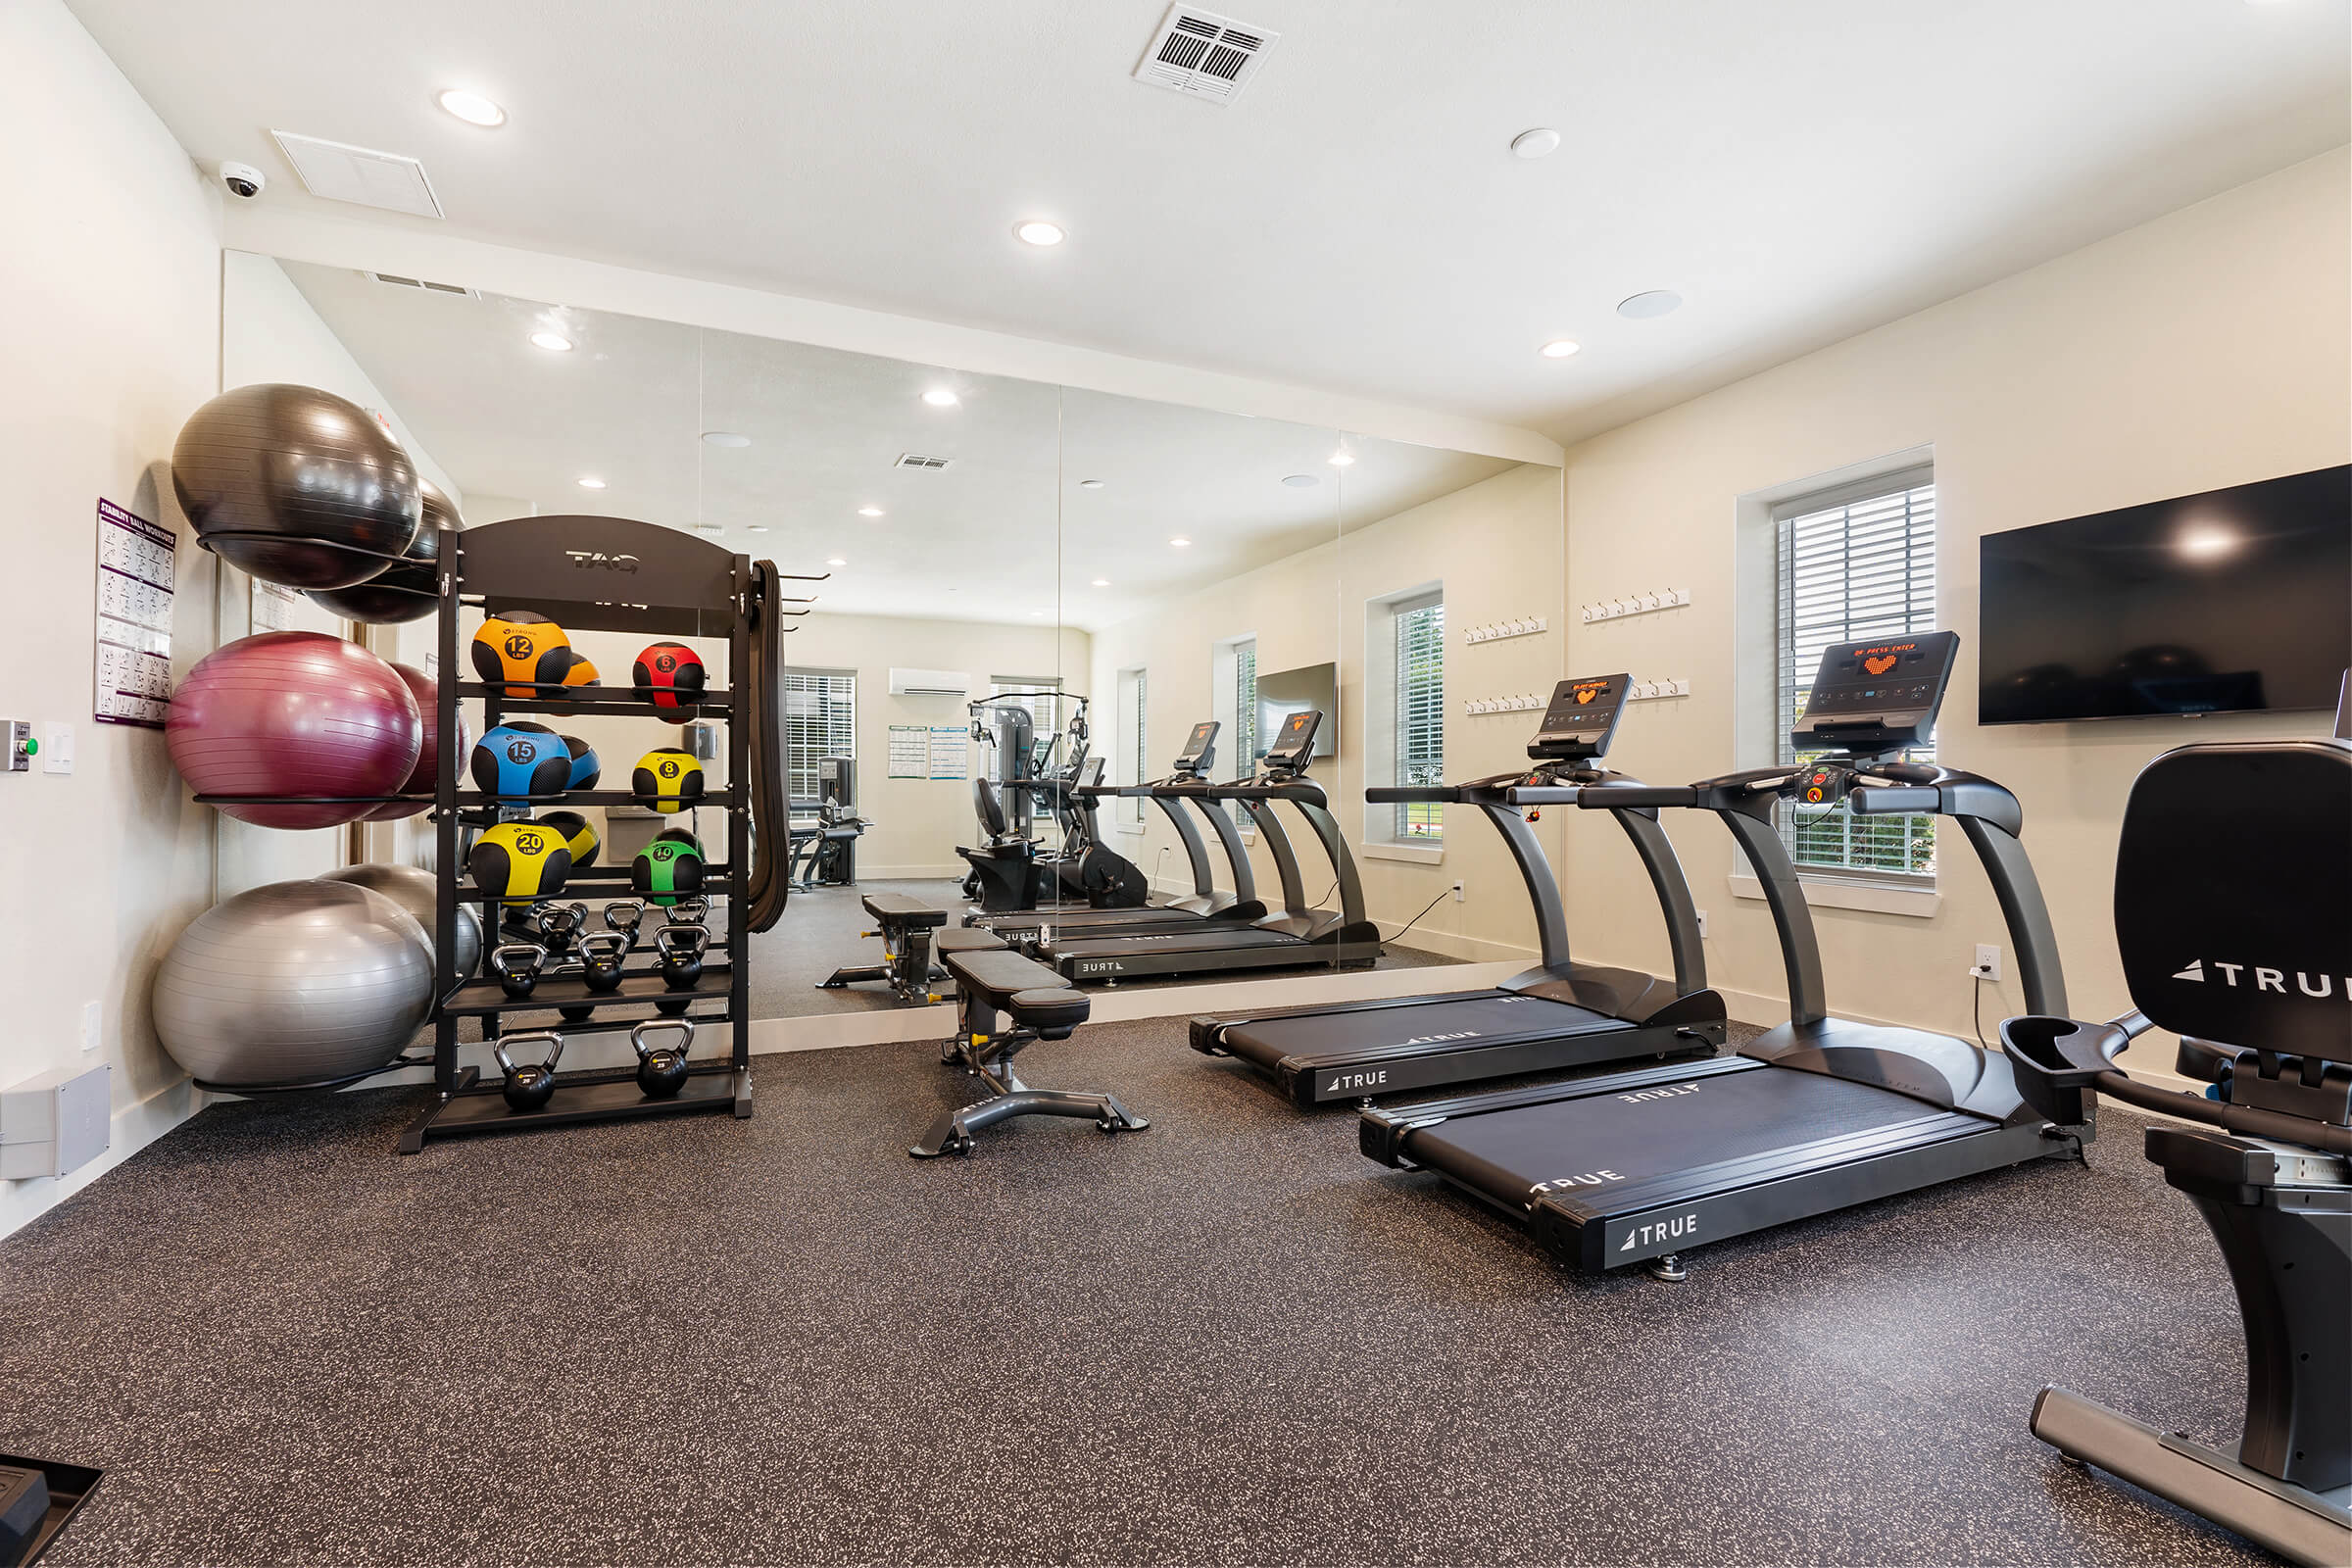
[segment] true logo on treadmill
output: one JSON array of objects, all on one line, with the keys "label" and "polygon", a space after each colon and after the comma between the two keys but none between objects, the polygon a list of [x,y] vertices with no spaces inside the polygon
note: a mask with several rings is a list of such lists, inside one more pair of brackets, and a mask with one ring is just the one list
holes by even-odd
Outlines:
[{"label": "true logo on treadmill", "polygon": [[1630,1229],[1618,1251],[1632,1250],[1673,1241],[1689,1240],[1694,1237],[1698,1226],[1698,1214],[1693,1211],[1666,1219],[1641,1224]]},{"label": "true logo on treadmill", "polygon": [[1413,1037],[1396,1043],[1398,1049],[1423,1045],[1481,1038],[1483,1034],[1479,1031],[1460,1031]]},{"label": "true logo on treadmill", "polygon": [[1389,1077],[1388,1071],[1346,1074],[1337,1074],[1323,1087],[1326,1094],[1341,1092],[1372,1089],[1387,1084]]},{"label": "true logo on treadmill", "polygon": [[1080,961],[1076,966],[1076,972],[1080,974],[1095,974],[1117,973],[1122,971],[1123,965],[1116,960]]},{"label": "true logo on treadmill", "polygon": [[1682,1097],[1699,1092],[1699,1086],[1693,1082],[1679,1085],[1643,1090],[1620,1095],[1614,1097],[1627,1103],[1635,1103]]},{"label": "true logo on treadmill", "polygon": [[1572,1187],[1589,1187],[1626,1180],[1621,1174],[1609,1169],[1556,1178],[1536,1184],[1531,1188],[1531,1195],[1559,1191]]},{"label": "true logo on treadmill", "polygon": [[[2171,976],[2175,980],[2241,988],[2240,976],[2251,972],[2250,990],[2287,996],[2287,969],[2244,963],[2197,958]],[[2335,993],[2336,976],[2328,973],[2310,974],[2298,969],[2292,972],[2296,990],[2310,999],[2326,1000]],[[2344,977],[2343,997],[2352,1001],[2352,975]]]}]

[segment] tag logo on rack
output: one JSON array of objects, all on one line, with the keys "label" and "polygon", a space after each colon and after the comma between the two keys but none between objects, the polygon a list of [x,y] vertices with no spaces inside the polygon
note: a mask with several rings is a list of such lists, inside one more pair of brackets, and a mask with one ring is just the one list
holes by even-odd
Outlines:
[{"label": "tag logo on rack", "polygon": [[596,568],[634,574],[639,568],[639,558],[632,554],[613,555],[596,551],[569,550],[565,552],[576,569]]}]

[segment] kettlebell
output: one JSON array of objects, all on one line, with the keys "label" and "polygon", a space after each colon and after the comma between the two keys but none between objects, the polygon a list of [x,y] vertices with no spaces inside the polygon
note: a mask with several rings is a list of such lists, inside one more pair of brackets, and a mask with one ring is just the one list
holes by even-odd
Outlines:
[{"label": "kettlebell", "polygon": [[607,995],[616,990],[621,983],[623,962],[630,948],[629,938],[616,932],[591,933],[579,940],[579,949],[582,971],[581,979],[590,992]]},{"label": "kettlebell", "polygon": [[[657,1018],[641,1021],[631,1030],[631,1043],[639,1059],[636,1080],[644,1094],[653,1100],[675,1097],[689,1077],[689,1056],[695,1032],[694,1022],[684,1018]],[[672,1047],[650,1047],[647,1037],[672,1031],[679,1037]]]},{"label": "kettlebell", "polygon": [[530,996],[548,960],[548,950],[536,943],[515,942],[499,945],[490,955],[489,967],[498,980],[505,995],[512,1000],[522,1001]]},{"label": "kettlebell", "polygon": [[[709,942],[709,931],[701,925],[669,924],[658,929],[654,940],[661,972],[667,988],[674,991],[690,990],[700,982]],[[682,1015],[691,1004],[691,998],[669,998],[656,1001],[657,1010],[664,1016],[674,1017]]]},{"label": "kettlebell", "polygon": [[709,906],[708,896],[695,895],[678,898],[665,911],[667,923],[673,924],[702,926],[707,921]]},{"label": "kettlebell", "polygon": [[602,916],[608,931],[624,937],[624,951],[633,951],[638,941],[640,926],[647,906],[641,902],[632,900],[621,900],[606,904]]},{"label": "kettlebell", "polygon": [[568,956],[574,942],[587,924],[588,910],[583,903],[559,904],[550,902],[539,905],[535,911],[542,944],[546,947],[552,959],[560,962]]},{"label": "kettlebell", "polygon": [[[493,1054],[504,1074],[502,1095],[513,1111],[525,1112],[541,1109],[549,1102],[556,1087],[556,1067],[564,1046],[561,1035],[548,1030],[508,1036],[492,1041]],[[511,1056],[509,1047],[544,1044],[547,1050],[543,1062],[518,1064]]]}]

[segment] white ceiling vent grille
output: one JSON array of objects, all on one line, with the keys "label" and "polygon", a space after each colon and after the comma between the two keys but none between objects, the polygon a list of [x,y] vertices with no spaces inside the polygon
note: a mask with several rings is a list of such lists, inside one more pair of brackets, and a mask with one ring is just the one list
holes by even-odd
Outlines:
[{"label": "white ceiling vent grille", "polygon": [[272,129],[271,134],[310,191],[320,197],[438,220],[444,216],[419,160]]},{"label": "white ceiling vent grille", "polygon": [[1229,103],[1237,98],[1280,34],[1180,3],[1172,5],[1134,74],[1137,79],[1212,101]]},{"label": "white ceiling vent grille", "polygon": [[905,453],[898,458],[894,467],[927,470],[946,470],[954,460],[944,457]]},{"label": "white ceiling vent grille", "polygon": [[381,284],[471,299],[480,298],[477,291],[469,287],[367,270],[364,275]]}]

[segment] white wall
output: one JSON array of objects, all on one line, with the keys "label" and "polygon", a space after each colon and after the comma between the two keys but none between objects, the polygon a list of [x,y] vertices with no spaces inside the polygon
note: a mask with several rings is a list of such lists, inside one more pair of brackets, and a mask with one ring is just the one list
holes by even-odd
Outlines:
[{"label": "white wall", "polygon": [[[1470,959],[1533,959],[1537,942],[1528,898],[1499,837],[1475,809],[1448,809],[1444,850],[1400,858],[1365,847],[1366,746],[1383,732],[1369,709],[1367,627],[1372,600],[1428,582],[1441,582],[1446,601],[1446,758],[1449,776],[1470,778],[1518,766],[1539,714],[1463,716],[1462,704],[1471,697],[1546,693],[1558,674],[1561,645],[1557,573],[1561,547],[1560,475],[1553,467],[1527,464],[1389,518],[1349,530],[1343,538],[1204,589],[1164,600],[1094,638],[1094,689],[1112,692],[1118,671],[1141,664],[1149,671],[1147,737],[1156,775],[1196,720],[1223,714],[1211,680],[1217,643],[1254,634],[1260,675],[1332,661],[1341,667],[1340,751],[1314,767],[1358,861],[1368,912],[1390,936],[1434,899],[1441,899],[1411,931],[1410,944]],[[1188,888],[1185,859],[1163,818],[1154,810],[1140,835],[1114,834],[1110,842],[1175,892]],[[1462,627],[1543,614],[1553,628],[1545,634],[1466,647]],[[1325,892],[1331,875],[1304,825],[1283,809],[1310,900]],[[1261,898],[1272,904],[1280,891],[1271,858],[1254,846],[1253,868]],[[1539,831],[1548,853],[1557,852],[1557,815]],[[1440,898],[1455,879],[1465,883],[1464,903]],[[1220,748],[1219,777],[1230,776],[1229,738]]]},{"label": "white wall", "polygon": [[[74,775],[0,774],[0,871],[13,895],[0,909],[0,992],[9,998],[9,1026],[0,1032],[0,1085],[66,1064],[112,1063],[115,1112],[111,1155],[64,1181],[0,1182],[0,1234],[24,1222],[185,1117],[192,1099],[181,1075],[154,1042],[145,1000],[161,951],[210,901],[215,812],[188,802],[158,732],[92,723],[95,504],[102,496],[181,533],[174,645],[175,677],[212,646],[213,559],[196,550],[172,502],[166,461],[182,420],[219,388],[219,201],[187,157],[88,36],[56,0],[18,0],[0,8],[0,143],[12,147],[10,230],[0,250],[0,294],[12,301],[8,375],[0,378],[0,493],[14,591],[0,625],[0,715],[73,723],[77,742]],[[101,1008],[98,1048],[84,1054],[76,1043],[85,1002]]]},{"label": "white wall", "polygon": [[[1689,676],[1693,695],[1637,709],[1620,749],[1626,768],[1680,782],[1730,768],[1735,760],[1735,646],[1770,636],[1733,613],[1737,498],[1905,449],[1932,445],[1939,493],[1941,622],[1963,635],[1963,658],[1939,725],[1939,759],[2005,782],[2026,807],[2026,839],[2051,905],[2076,1013],[2106,1017],[2128,1005],[2112,939],[2110,894],[2120,812],[2132,778],[2157,753],[2186,742],[2324,733],[2319,714],[1979,728],[1973,720],[1979,535],[2346,462],[2352,407],[2347,310],[2347,153],[2340,150],[1578,446],[1568,454],[1568,604],[1671,584],[1692,589],[1691,609],[1569,629],[1570,663]],[[1970,1033],[1972,945],[2007,941],[1989,891],[1957,834],[1946,838],[1939,911],[1929,918],[1816,907],[1832,1004],[1841,1013]],[[1735,1015],[1769,1023],[1785,1017],[1786,989],[1765,906],[1730,896],[1730,840],[1711,818],[1670,822],[1700,905],[1710,909],[1710,978],[1733,993]],[[1635,867],[1593,856],[1581,834],[1571,856],[1573,932],[1594,957],[1661,966],[1665,943],[1617,911],[1649,899]],[[2023,1006],[2013,977],[1984,998],[1986,1024]],[[2169,1063],[2169,1048],[2150,1043],[2137,1054],[2148,1066]]]}]

